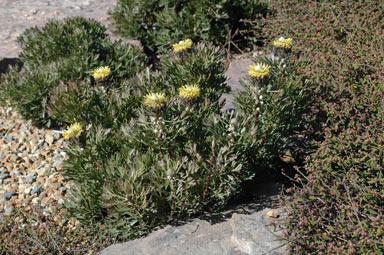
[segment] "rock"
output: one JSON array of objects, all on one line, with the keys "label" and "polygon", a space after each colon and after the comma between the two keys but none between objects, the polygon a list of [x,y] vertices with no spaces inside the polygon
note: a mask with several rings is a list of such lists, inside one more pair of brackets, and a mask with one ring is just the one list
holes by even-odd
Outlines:
[{"label": "rock", "polygon": [[38,185],[39,186],[32,186],[32,189],[30,193],[32,194],[30,195],[36,194],[40,194],[42,190],[42,187]]},{"label": "rock", "polygon": [[9,135],[3,137],[9,142],[10,142],[14,139],[13,138],[12,136],[7,136]]},{"label": "rock", "polygon": [[279,216],[279,214],[275,211],[272,210],[267,212],[267,216],[271,218],[278,218]]},{"label": "rock", "polygon": [[39,204],[40,200],[40,198],[38,197],[36,197],[32,199],[32,203],[35,204]]},{"label": "rock", "polygon": [[8,201],[9,199],[10,201],[11,197],[15,196],[18,194],[14,191],[10,191],[12,192],[7,192],[3,194],[3,198]]},{"label": "rock", "polygon": [[12,205],[7,205],[4,209],[4,214],[7,215],[11,214],[13,212],[14,208]]},{"label": "rock", "polygon": [[28,175],[26,178],[25,183],[30,184],[36,181],[36,176],[32,174],[33,175]]},{"label": "rock", "polygon": [[[251,213],[247,215],[229,212],[233,216],[229,219],[214,217],[207,220],[218,223],[212,224],[205,220],[199,219],[195,219],[181,226],[167,226],[164,228],[153,232],[146,237],[121,244],[113,245],[102,251],[99,255],[131,255],[193,255],[198,254],[221,255],[225,254],[236,255],[259,255],[263,254],[274,255],[282,255],[288,254],[288,250],[284,243],[278,239],[282,234],[280,229],[275,230],[273,226],[269,224],[271,220],[265,215],[268,209],[260,210],[256,210],[262,205],[258,204],[253,205],[249,204],[248,209]],[[241,211],[245,209],[241,207],[237,211]],[[280,223],[276,222],[277,226]]]},{"label": "rock", "polygon": [[28,195],[28,193],[29,195],[32,189],[31,187],[28,187],[24,189],[24,193]]},{"label": "rock", "polygon": [[270,220],[266,216],[266,211],[270,209],[265,209],[250,215],[246,215],[234,214],[231,223],[233,231],[231,239],[231,242],[239,248],[243,252],[247,254],[259,254],[280,255],[287,254],[287,248],[283,241],[279,240],[282,235],[282,231],[281,228],[276,228],[270,224]]},{"label": "rock", "polygon": [[61,160],[56,160],[53,165],[57,170],[61,170],[62,168],[63,161]]},{"label": "rock", "polygon": [[6,179],[10,177],[12,177],[7,173],[5,174],[0,174],[0,179],[4,180],[2,179]]}]

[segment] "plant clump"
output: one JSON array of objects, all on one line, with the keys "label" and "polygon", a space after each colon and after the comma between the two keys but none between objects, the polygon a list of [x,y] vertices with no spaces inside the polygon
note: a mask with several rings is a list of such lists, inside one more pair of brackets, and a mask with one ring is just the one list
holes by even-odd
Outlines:
[{"label": "plant clump", "polygon": [[[18,39],[24,49],[19,56],[24,64],[23,70],[15,68],[2,77],[2,85],[0,89],[0,104],[12,106],[27,119],[31,119],[35,125],[48,127],[61,126],[69,123],[87,121],[86,119],[69,119],[63,116],[76,108],[77,100],[70,92],[93,94],[94,100],[89,103],[89,107],[98,108],[106,107],[108,95],[100,93],[105,89],[102,81],[107,78],[111,80],[107,92],[112,88],[117,88],[124,79],[128,79],[144,68],[146,59],[138,47],[125,45],[120,42],[112,42],[107,36],[105,27],[95,21],[78,17],[74,17],[59,21],[51,21],[41,28],[36,27],[28,29]],[[68,105],[56,104],[59,90],[70,94],[64,95]],[[86,88],[78,88],[92,78],[96,80],[95,84]],[[53,108],[60,108],[58,114]],[[75,90],[75,83],[79,84]],[[76,111],[81,111],[78,106]]]},{"label": "plant clump", "polygon": [[221,46],[234,44],[238,47],[243,48],[248,45],[252,39],[258,40],[260,36],[258,27],[262,25],[260,22],[260,17],[265,16],[269,10],[268,5],[258,0],[243,1],[227,0],[192,0],[188,1],[178,0],[169,0],[165,1],[153,0],[119,0],[111,14],[113,21],[118,33],[129,38],[139,39],[148,54],[153,57],[167,53],[173,50],[169,46],[169,42],[180,41],[180,43],[172,45],[175,52],[189,48],[192,41],[204,41],[211,42],[218,46]]}]

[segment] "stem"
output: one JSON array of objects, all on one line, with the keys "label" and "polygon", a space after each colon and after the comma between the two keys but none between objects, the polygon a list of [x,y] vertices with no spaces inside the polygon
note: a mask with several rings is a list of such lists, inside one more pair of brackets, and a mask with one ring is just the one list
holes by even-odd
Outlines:
[{"label": "stem", "polygon": [[209,186],[211,181],[212,173],[212,171],[210,171],[209,174],[205,189],[203,196],[204,201],[205,200],[207,195]]}]

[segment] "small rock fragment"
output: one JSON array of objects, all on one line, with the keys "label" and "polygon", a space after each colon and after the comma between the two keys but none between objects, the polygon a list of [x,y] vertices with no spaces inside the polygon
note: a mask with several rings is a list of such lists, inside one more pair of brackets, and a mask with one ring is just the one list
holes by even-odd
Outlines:
[{"label": "small rock fragment", "polygon": [[267,216],[271,218],[278,218],[279,216],[279,214],[275,211],[272,210],[267,212]]},{"label": "small rock fragment", "polygon": [[17,193],[14,191],[10,191],[12,192],[7,192],[3,194],[3,198],[8,201],[9,199],[10,201],[11,197],[16,195]]}]

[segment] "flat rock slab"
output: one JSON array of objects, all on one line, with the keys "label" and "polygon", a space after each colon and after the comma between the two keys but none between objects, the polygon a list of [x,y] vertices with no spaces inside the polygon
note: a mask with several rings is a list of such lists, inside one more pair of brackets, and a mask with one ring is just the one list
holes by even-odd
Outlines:
[{"label": "flat rock slab", "polygon": [[[282,233],[282,229],[280,225],[284,215],[283,209],[274,206],[278,196],[281,192],[283,185],[279,183],[265,183],[258,188],[256,186],[253,193],[255,200],[242,205],[235,206],[220,214],[213,216],[207,216],[192,220],[177,226],[169,225],[153,232],[146,237],[124,243],[111,246],[102,251],[100,255],[215,255],[284,255],[289,253],[284,241],[281,240]],[[272,218],[266,215],[271,211],[276,212],[278,216],[277,218]],[[266,192],[260,192],[261,188],[266,190]]]},{"label": "flat rock slab", "polygon": [[201,255],[283,255],[287,254],[287,248],[281,238],[281,229],[273,227],[270,222],[274,222],[278,227],[280,219],[269,218],[266,214],[270,209],[266,209],[247,215],[234,213],[231,218],[219,223],[211,224],[207,220],[196,219],[181,226],[168,226],[152,233],[147,237],[124,243],[111,246],[102,251],[99,255]]},{"label": "flat rock slab", "polygon": [[231,93],[222,95],[221,100],[225,100],[225,103],[224,110],[232,109],[236,108],[236,107],[233,101],[234,97],[234,93],[244,90],[243,86],[241,85],[240,80],[248,76],[249,64],[250,66],[253,62],[249,59],[244,59],[240,60],[232,61],[229,66],[225,74],[227,78],[227,84],[231,89]]}]

